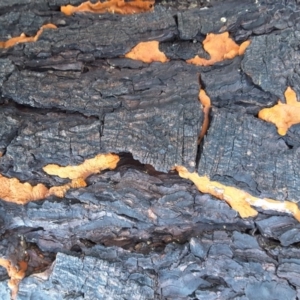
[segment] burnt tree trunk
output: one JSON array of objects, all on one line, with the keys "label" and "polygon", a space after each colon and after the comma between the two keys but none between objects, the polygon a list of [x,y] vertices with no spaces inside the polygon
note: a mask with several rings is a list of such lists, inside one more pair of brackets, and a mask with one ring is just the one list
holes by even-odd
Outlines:
[{"label": "burnt tree trunk", "polygon": [[[300,223],[290,215],[268,210],[260,211],[256,218],[243,219],[224,202],[209,195],[200,193],[190,181],[180,178],[173,167],[179,165],[224,184],[236,187],[256,196],[300,202],[300,125],[293,125],[285,136],[280,136],[273,124],[262,121],[256,116],[262,108],[274,106],[283,96],[286,86],[291,86],[300,97],[299,47],[300,43],[300,6],[297,1],[227,0],[221,1],[164,1],[156,4],[153,12],[129,15],[78,13],[68,17],[59,11],[60,6],[68,4],[69,0],[1,0],[0,5],[0,40],[4,41],[24,33],[33,37],[44,24],[53,23],[58,29],[44,29],[37,41],[0,49],[0,175],[34,185],[41,183],[48,187],[66,184],[68,180],[49,175],[42,170],[46,164],[77,165],[100,153],[116,153],[121,158],[116,169],[87,177],[87,187],[69,190],[63,198],[53,196],[23,205],[0,201],[0,254],[14,265],[25,259],[28,263],[25,278],[20,282],[17,299],[279,299],[300,299]],[[210,58],[201,46],[206,34],[226,32],[239,44],[247,40],[252,40],[245,54],[207,67],[188,64],[186,60],[196,56]],[[153,40],[160,41],[159,47],[170,60],[165,63],[145,63],[123,57],[138,43]],[[199,146],[197,142],[204,118],[198,96],[200,88],[205,89],[212,102],[209,130]],[[0,299],[10,299],[7,270],[0,267]]]}]

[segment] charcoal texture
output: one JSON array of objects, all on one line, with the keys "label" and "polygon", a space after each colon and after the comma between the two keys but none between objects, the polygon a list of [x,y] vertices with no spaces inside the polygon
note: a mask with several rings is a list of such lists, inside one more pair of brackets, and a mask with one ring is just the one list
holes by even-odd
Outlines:
[{"label": "charcoal texture", "polygon": [[233,112],[239,112],[242,114],[246,114],[257,115],[260,110],[265,107],[277,104],[278,98],[271,93],[263,90],[258,86],[253,85],[252,79],[240,70],[241,62],[245,59],[242,57],[237,57],[233,60],[220,63],[218,68],[213,67],[205,68],[201,71],[201,80],[206,92],[209,96],[214,107],[223,108]]},{"label": "charcoal texture", "polygon": [[[86,116],[95,116],[95,120],[79,116],[65,115],[58,113],[48,117],[40,116],[24,125],[24,130],[19,130],[18,139],[14,139],[9,146],[8,155],[11,150],[19,161],[15,167],[15,171],[24,173],[24,168],[32,165],[28,160],[39,160],[38,153],[42,153],[44,158],[51,159],[56,152],[64,156],[58,163],[67,165],[74,156],[74,163],[78,156],[85,157],[94,155],[98,152],[131,152],[134,157],[142,162],[153,165],[157,170],[166,172],[176,165],[186,165],[190,170],[194,170],[197,148],[197,138],[199,134],[202,122],[202,112],[198,99],[199,87],[198,76],[194,67],[176,61],[174,64],[168,65],[157,63],[142,69],[130,69],[118,70],[115,62],[113,69],[108,66],[99,67],[97,71],[85,73],[74,78],[60,78],[59,74],[49,74],[25,71],[13,73],[4,85],[4,96],[13,99],[20,104],[24,104],[45,109],[56,109],[82,113]],[[15,147],[25,147],[24,140],[27,140],[28,150],[35,155],[21,163],[21,158]],[[56,143],[57,151],[52,148],[49,155],[44,154],[56,133],[58,139]],[[82,137],[92,148],[84,147],[80,150],[76,145],[80,147]],[[79,131],[83,134],[80,138]],[[103,118],[104,124],[100,124]],[[71,132],[67,133],[68,127]]]},{"label": "charcoal texture", "polygon": [[294,171],[299,168],[298,164],[299,160],[299,152],[295,149],[290,149],[283,139],[278,137],[275,126],[262,121],[252,116],[228,112],[226,110],[214,109],[212,121],[203,147],[203,151],[199,162],[198,173],[201,175],[207,175],[212,179],[218,181],[245,189],[254,194],[263,197],[275,198],[279,200],[291,200],[297,202],[299,201],[299,175]]},{"label": "charcoal texture", "polygon": [[[43,24],[54,23],[58,29],[45,29],[36,42],[21,43],[9,48],[0,48],[0,175],[35,185],[42,182],[47,188],[65,184],[70,180],[46,174],[42,169],[46,164],[77,165],[101,153],[113,152],[121,157],[116,169],[92,175],[86,179],[86,187],[69,189],[63,198],[52,196],[22,206],[0,200],[0,258],[9,259],[14,267],[24,260],[29,263],[26,276],[20,283],[17,299],[191,299],[288,300],[300,298],[300,226],[297,220],[283,212],[260,210],[257,217],[242,219],[226,202],[198,191],[192,182],[179,177],[173,167],[180,165],[216,181],[239,188],[259,197],[269,197],[277,201],[290,200],[298,204],[300,192],[299,160],[300,124],[292,126],[285,136],[279,136],[274,125],[258,119],[258,111],[284,100],[284,90],[290,85],[300,96],[299,59],[299,2],[292,0],[253,1],[223,0],[157,1],[153,12],[129,15],[80,13],[68,17],[60,12],[60,5],[79,5],[81,0],[2,0],[0,4],[0,42],[22,35],[34,36]],[[208,33],[226,32],[238,45],[247,40],[252,41],[243,55],[204,67],[189,64],[185,61],[197,55],[210,59],[202,43]],[[156,40],[169,61],[147,63],[125,58],[125,54],[140,42]],[[211,100],[208,131],[199,145],[198,139],[206,115],[198,98],[200,89],[204,89]],[[0,266],[0,299],[11,299],[7,271]]]},{"label": "charcoal texture", "polygon": [[254,37],[249,48],[247,50],[242,63],[242,70],[251,77],[254,83],[260,86],[265,91],[270,92],[275,95],[283,101],[285,101],[284,92],[287,86],[291,86],[296,91],[298,95],[300,94],[299,81],[299,66],[295,62],[299,61],[300,57],[299,56],[298,46],[300,37],[300,32],[298,28],[283,30],[279,35],[275,33]]},{"label": "charcoal texture", "polygon": [[[299,268],[299,260],[295,259],[293,263],[286,262],[279,265],[277,272],[275,264],[269,263],[267,267],[262,264],[263,260],[258,256],[254,261],[250,255],[246,255],[243,259],[232,260],[236,245],[240,240],[251,243],[252,238],[234,231],[231,237],[223,233],[220,237],[215,237],[214,242],[215,247],[219,252],[208,251],[204,261],[191,251],[192,247],[213,247],[212,242],[207,239],[202,241],[196,238],[192,239],[188,245],[174,247],[170,245],[165,250],[162,256],[157,254],[141,255],[132,254],[115,248],[94,247],[91,251],[95,255],[82,258],[58,253],[51,274],[45,274],[38,276],[31,276],[22,281],[20,286],[19,299],[29,299],[36,297],[51,299],[65,299],[63,295],[67,295],[75,299],[157,299],[161,297],[165,299],[215,299],[219,297],[226,300],[233,299],[243,294],[242,299],[260,299],[264,300],[275,299],[296,299],[297,292],[288,284],[298,285],[296,275]],[[225,248],[232,251],[230,256],[219,251]],[[276,273],[281,277],[277,279]],[[289,273],[292,269],[294,273]]]},{"label": "charcoal texture", "polygon": [[[133,169],[123,166],[118,172],[110,171],[102,175],[92,176],[89,180],[89,186],[83,189],[70,191],[64,201],[54,198],[46,200],[41,203],[29,203],[23,212],[16,205],[12,207],[18,211],[8,212],[4,219],[5,227],[12,229],[17,226],[41,229],[27,232],[23,234],[29,242],[34,242],[44,251],[53,251],[62,245],[70,249],[77,243],[82,246],[81,239],[88,240],[93,243],[97,243],[130,247],[135,244],[141,244],[137,248],[150,241],[162,245],[170,240],[187,240],[187,233],[200,232],[213,228],[209,223],[216,219],[218,214],[222,214],[215,225],[220,228],[224,225],[232,229],[237,228],[253,229],[253,221],[243,221],[238,218],[235,212],[224,203],[207,196],[200,196],[195,188],[188,183],[182,183],[179,177],[175,174],[152,176],[146,174],[142,168]],[[3,217],[9,206],[5,205],[2,209]],[[65,239],[71,232],[72,238]],[[185,207],[185,212],[181,211]]]},{"label": "charcoal texture", "polygon": [[13,176],[17,174],[23,180],[27,180],[37,178],[44,173],[41,168],[49,163],[57,163],[61,165],[76,164],[82,163],[85,158],[97,155],[100,151],[100,121],[92,118],[88,119],[78,115],[68,115],[57,113],[37,114],[20,112],[14,109],[2,111],[4,115],[0,132],[4,155],[2,160],[1,169],[2,174]]}]

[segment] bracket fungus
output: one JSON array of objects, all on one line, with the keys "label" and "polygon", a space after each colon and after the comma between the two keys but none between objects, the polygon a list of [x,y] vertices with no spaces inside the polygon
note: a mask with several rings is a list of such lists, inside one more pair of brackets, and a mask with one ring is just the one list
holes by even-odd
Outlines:
[{"label": "bracket fungus", "polygon": [[0,41],[0,48],[9,48],[17,44],[22,43],[31,42],[35,42],[37,41],[44,30],[44,29],[48,28],[53,29],[57,29],[57,27],[53,24],[49,23],[42,26],[38,31],[35,36],[31,37],[27,37],[23,32],[19,37],[14,37],[6,41]]},{"label": "bracket fungus", "polygon": [[170,61],[169,60],[164,53],[159,50],[159,42],[157,41],[150,41],[146,42],[141,42],[137,44],[134,48],[126,54],[125,55],[126,58],[134,59],[135,60],[139,60],[146,63],[150,63],[155,61],[158,62],[164,63],[168,61]]},{"label": "bracket fungus", "polygon": [[210,53],[210,59],[206,59],[202,58],[197,55],[193,58],[186,61],[188,63],[194,64],[200,66],[209,66],[215,63],[220,62],[226,59],[231,59],[238,55],[243,55],[246,49],[249,45],[251,41],[246,41],[239,45],[234,42],[229,36],[229,32],[225,32],[220,34],[214,34],[212,33],[208,34],[203,42],[203,46],[206,52]]},{"label": "bracket fungus", "polygon": [[71,15],[77,12],[105,13],[128,14],[133,14],[145,12],[152,11],[154,6],[155,0],[133,0],[129,1],[123,0],[109,0],[105,2],[99,1],[95,3],[91,3],[89,0],[85,2],[76,7],[71,5],[61,6],[61,11],[66,15]]},{"label": "bracket fungus", "polygon": [[263,120],[273,123],[277,128],[278,134],[284,136],[292,125],[300,123],[300,102],[297,101],[297,96],[295,92],[291,87],[288,87],[285,92],[286,103],[283,103],[279,100],[277,105],[270,108],[264,108],[259,112],[258,117]]},{"label": "bracket fungus", "polygon": [[251,206],[259,207],[266,210],[272,210],[285,213],[292,214],[300,223],[300,211],[296,203],[289,201],[277,201],[272,199],[255,197],[244,191],[238,189],[234,187],[224,185],[215,181],[211,181],[208,177],[204,176],[199,176],[196,172],[190,173],[185,167],[181,166],[177,166],[175,167],[180,177],[191,180],[196,186],[200,192],[212,195],[219,199],[226,201],[233,209],[237,211],[242,218],[253,217],[257,216],[258,212]]}]

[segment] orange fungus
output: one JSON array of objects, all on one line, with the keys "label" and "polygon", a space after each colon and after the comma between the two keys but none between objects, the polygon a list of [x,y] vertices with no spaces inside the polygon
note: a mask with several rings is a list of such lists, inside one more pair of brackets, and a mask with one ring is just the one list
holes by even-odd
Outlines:
[{"label": "orange fungus", "polygon": [[246,41],[240,45],[236,44],[229,36],[229,32],[225,32],[220,34],[208,34],[203,42],[203,46],[206,52],[210,53],[210,59],[206,59],[202,58],[197,55],[193,58],[186,61],[189,63],[201,66],[209,66],[214,64],[214,63],[222,61],[226,59],[231,59],[238,55],[243,55],[250,42],[251,41]]},{"label": "orange fungus", "polygon": [[211,101],[209,97],[203,89],[200,89],[199,95],[198,97],[203,107],[204,118],[200,134],[199,133],[198,144],[199,144],[203,138],[206,133],[209,126],[209,114],[211,107]]},{"label": "orange fungus", "polygon": [[8,275],[10,278],[9,282],[8,280],[8,285],[11,290],[11,299],[14,300],[17,298],[17,294],[19,289],[19,284],[21,280],[25,277],[26,270],[28,265],[26,261],[21,261],[18,263],[18,267],[13,265],[9,260],[2,258],[0,258],[0,266],[4,267],[7,271]]},{"label": "orange fungus", "polygon": [[143,62],[148,63],[154,62],[154,61],[163,63],[168,61],[168,59],[164,53],[159,50],[159,42],[157,41],[149,41],[147,42],[141,42],[134,47],[131,51],[126,54],[125,55],[126,58],[143,61]]},{"label": "orange fungus", "polygon": [[36,42],[42,33],[44,29],[49,28],[54,29],[58,28],[53,24],[46,24],[41,27],[35,36],[31,37],[27,37],[23,32],[19,37],[15,37],[8,40],[4,42],[0,42],[0,48],[9,48],[17,44],[21,43],[32,42]]},{"label": "orange fungus", "polygon": [[117,165],[119,159],[118,155],[107,153],[109,154],[100,154],[93,158],[85,160],[82,164],[75,166],[69,166],[63,167],[54,164],[50,164],[44,167],[44,171],[50,175],[55,175],[63,178],[67,178],[71,179],[71,182],[61,186],[54,186],[49,189],[44,185],[40,183],[33,187],[29,182],[22,183],[16,178],[8,178],[0,174],[0,199],[18,204],[25,204],[31,201],[35,201],[43,199],[51,195],[55,195],[62,198],[70,188],[78,188],[87,186],[85,179],[89,176],[100,172],[106,169],[114,169]]},{"label": "orange fungus", "polygon": [[54,175],[58,176],[62,178],[76,179],[81,178],[85,179],[92,174],[98,173],[105,169],[114,169],[119,161],[119,157],[118,155],[107,153],[109,154],[100,154],[93,158],[85,160],[82,164],[75,166],[67,166],[63,167],[55,164],[50,164],[44,167],[43,170],[50,175]]},{"label": "orange fungus", "polygon": [[238,189],[234,187],[227,186],[217,182],[211,181],[208,177],[204,176],[199,176],[196,172],[192,173],[188,172],[186,168],[182,166],[176,166],[175,168],[178,172],[180,177],[191,180],[196,186],[200,192],[213,195],[217,198],[225,201],[235,210],[239,213],[242,218],[254,217],[258,214],[256,210],[251,206],[260,207],[266,210],[273,210],[277,211],[292,214],[300,222],[300,211],[296,203],[289,201],[277,201],[272,199],[255,197],[244,191]]},{"label": "orange fungus", "polygon": [[76,7],[71,5],[61,6],[61,12],[67,15],[72,15],[73,13],[80,12],[104,13],[131,14],[140,13],[150,11],[152,11],[154,6],[155,0],[133,0],[129,1],[123,0],[109,0],[105,2],[92,3],[89,1],[85,2],[80,5]]},{"label": "orange fungus", "polygon": [[16,178],[9,178],[5,177],[0,174],[0,198],[5,201],[20,204],[25,204],[31,201],[39,200],[44,198],[48,190],[43,184],[38,184],[34,186],[26,182],[22,183]]},{"label": "orange fungus", "polygon": [[67,191],[71,188],[76,188],[85,187],[86,185],[85,179],[89,176],[100,172],[106,169],[114,169],[119,161],[119,157],[118,155],[107,153],[109,154],[100,154],[93,158],[85,160],[82,164],[75,166],[67,166],[63,167],[55,164],[50,164],[44,167],[43,170],[50,175],[54,175],[58,176],[62,178],[67,178],[72,179],[70,183],[60,186],[55,186],[50,188],[46,196],[53,195],[59,197],[63,197]]},{"label": "orange fungus", "polygon": [[282,103],[281,101],[278,101],[278,104],[270,108],[266,108],[261,110],[258,115],[259,118],[268,122],[275,124],[277,128],[278,134],[282,136],[286,134],[288,130],[292,125],[300,123],[300,102],[297,101],[297,97],[295,92],[289,87],[288,87],[285,92],[286,103]]}]

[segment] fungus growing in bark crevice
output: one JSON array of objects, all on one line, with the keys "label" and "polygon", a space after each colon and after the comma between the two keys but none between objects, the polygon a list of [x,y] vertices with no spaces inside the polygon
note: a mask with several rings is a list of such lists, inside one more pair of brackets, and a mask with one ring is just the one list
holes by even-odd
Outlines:
[{"label": "fungus growing in bark crevice", "polygon": [[134,48],[126,54],[125,55],[126,58],[134,59],[135,60],[139,60],[146,63],[150,63],[155,61],[158,62],[164,63],[168,61],[170,61],[169,60],[164,53],[159,50],[159,42],[157,41],[150,41],[146,42],[141,42],[137,44]]},{"label": "fungus growing in bark crevice", "polygon": [[53,195],[60,198],[63,198],[68,190],[72,188],[80,188],[85,187],[87,186],[86,181],[82,178],[77,178],[79,179],[75,179],[68,183],[64,185],[58,186],[54,186],[50,188],[48,192],[45,196],[46,197]]},{"label": "fungus growing in bark crevice", "polygon": [[209,126],[209,115],[211,107],[211,101],[209,97],[203,89],[200,89],[199,95],[198,97],[203,107],[202,109],[204,114],[204,119],[202,125],[201,131],[198,138],[198,144],[200,144],[200,143],[207,131]]},{"label": "fungus growing in bark crevice", "polygon": [[279,99],[278,104],[270,108],[265,108],[260,111],[258,115],[259,118],[268,122],[275,124],[278,134],[284,136],[292,125],[300,123],[300,102],[297,101],[297,97],[296,93],[291,89],[293,88],[288,87],[285,92],[286,103],[282,103]]},{"label": "fungus growing in bark crevice", "polygon": [[23,205],[31,201],[35,201],[43,199],[51,195],[54,195],[58,197],[63,197],[70,188],[76,188],[85,187],[86,185],[85,179],[92,174],[96,174],[106,169],[114,169],[117,165],[119,159],[118,155],[107,153],[109,154],[100,154],[93,158],[85,160],[83,163],[77,166],[69,166],[63,167],[54,164],[50,164],[44,167],[44,171],[50,175],[55,175],[63,178],[67,178],[71,179],[71,182],[61,186],[55,186],[48,189],[44,184],[38,184],[34,186],[26,182],[22,183],[16,178],[8,178],[0,174],[0,199],[5,201]]},{"label": "fungus growing in bark crevice", "polygon": [[26,182],[22,183],[16,178],[8,178],[0,174],[0,198],[5,201],[14,203],[19,204],[25,204],[31,201],[35,201],[40,200],[44,198],[48,192],[48,188],[42,184],[37,184],[36,186],[32,186],[31,184]]},{"label": "fungus growing in bark crevice", "polygon": [[154,6],[155,0],[134,0],[130,1],[122,0],[109,0],[105,2],[92,3],[89,1],[85,2],[76,7],[71,5],[61,6],[61,12],[67,15],[72,15],[73,13],[80,12],[104,13],[128,14],[133,14],[145,12],[152,11]]},{"label": "fungus growing in bark crevice", "polygon": [[63,167],[56,164],[49,164],[42,168],[48,174],[57,176],[61,178],[67,178],[71,180],[80,178],[85,179],[92,174],[96,174],[105,169],[114,169],[119,161],[119,156],[114,154],[109,153],[107,154],[99,154],[93,158],[85,160],[82,164],[75,166],[67,166]]},{"label": "fungus growing in bark crevice", "polygon": [[[85,160],[82,164],[75,166],[70,166],[62,167],[58,165],[51,164],[46,166],[43,168],[45,172],[51,175],[56,175],[62,178],[68,178],[72,180],[70,183],[60,186],[55,186],[48,189],[42,183],[32,187],[29,183],[22,183],[16,178],[6,178],[0,174],[0,198],[8,202],[12,202],[18,204],[25,204],[31,201],[39,200],[51,195],[54,195],[58,197],[63,197],[70,188],[74,188],[85,187],[86,185],[85,179],[92,174],[96,174],[106,169],[114,169],[119,161],[119,157],[118,155],[107,153],[109,154],[100,154],[93,158]],[[11,299],[16,299],[20,281],[25,277],[25,273],[27,269],[27,261],[20,261],[18,267],[13,265],[9,260],[0,257],[0,266],[5,267],[10,278],[8,285],[11,290]]]},{"label": "fungus growing in bark crevice", "polygon": [[103,170],[108,169],[115,169],[119,160],[119,156],[115,154],[107,153],[109,154],[100,154],[93,158],[85,160],[82,164],[75,166],[67,166],[63,167],[55,164],[49,164],[42,169],[48,174],[57,176],[61,178],[67,178],[73,180],[69,183],[61,186],[56,186],[49,189],[48,195],[55,195],[59,197],[63,197],[67,191],[71,188],[76,188],[85,187],[86,185],[85,179],[90,175],[99,173]]},{"label": "fungus growing in bark crevice", "polygon": [[4,267],[7,271],[8,275],[10,278],[9,282],[8,280],[8,285],[11,290],[11,299],[14,300],[16,299],[19,287],[19,284],[21,280],[25,277],[26,270],[28,265],[26,261],[19,261],[18,266],[14,266],[9,260],[2,258],[0,258],[0,266]]},{"label": "fungus growing in bark crevice", "polygon": [[251,206],[259,207],[266,210],[272,210],[292,214],[300,223],[300,211],[296,203],[289,201],[277,201],[272,199],[255,197],[244,191],[238,189],[234,187],[224,185],[215,181],[211,181],[208,177],[204,176],[199,176],[196,172],[190,173],[185,167],[181,166],[177,166],[175,167],[180,177],[191,180],[196,186],[200,192],[212,195],[219,199],[226,201],[233,209],[237,211],[242,218],[254,217],[259,213],[255,210]]},{"label": "fungus growing in bark crevice", "polygon": [[57,29],[57,27],[53,24],[49,24],[43,25],[36,34],[36,35],[32,37],[27,37],[23,32],[19,37],[15,37],[10,39],[6,41],[0,41],[0,48],[9,48],[17,44],[22,43],[31,42],[35,42],[38,40],[44,29],[48,28],[53,29]]},{"label": "fungus growing in bark crevice", "polygon": [[220,34],[214,34],[212,33],[208,34],[203,42],[203,46],[206,52],[208,52],[210,56],[209,60],[202,58],[197,55],[193,58],[186,61],[188,63],[201,66],[209,66],[215,63],[220,62],[226,59],[231,59],[239,55],[243,55],[246,49],[249,45],[251,41],[246,41],[239,45],[234,42],[229,36],[229,32],[225,32]]}]

